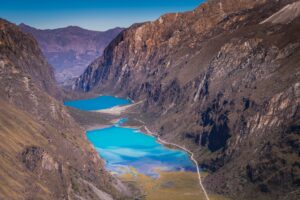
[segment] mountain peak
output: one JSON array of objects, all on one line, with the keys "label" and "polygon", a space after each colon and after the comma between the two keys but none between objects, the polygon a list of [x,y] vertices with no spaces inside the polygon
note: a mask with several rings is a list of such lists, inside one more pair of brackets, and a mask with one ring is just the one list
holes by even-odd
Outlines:
[{"label": "mountain peak", "polygon": [[69,26],[62,28],[53,29],[49,29],[43,30],[34,28],[23,23],[22,22],[19,26],[23,31],[31,34],[35,37],[38,42],[40,47],[47,58],[49,62],[55,69],[55,74],[57,81],[61,83],[69,80],[79,76],[87,66],[91,62],[99,56],[101,55],[104,49],[114,37],[118,35],[124,28],[116,28],[101,32],[99,31],[93,31],[84,29],[78,26]]}]

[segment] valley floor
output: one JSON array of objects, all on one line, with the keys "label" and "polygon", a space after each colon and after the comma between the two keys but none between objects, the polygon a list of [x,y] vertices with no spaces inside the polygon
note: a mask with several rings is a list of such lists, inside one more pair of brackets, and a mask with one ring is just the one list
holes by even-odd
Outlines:
[{"label": "valley floor", "polygon": [[[197,173],[193,172],[160,172],[160,177],[155,179],[138,173],[133,171],[132,169],[133,173],[129,173],[122,176],[121,175],[121,179],[128,184],[132,184],[137,187],[141,188],[144,199],[155,200],[167,199],[174,200],[206,200],[205,194],[200,190],[198,182]],[[209,195],[210,200],[228,200],[227,198],[217,195]]]},{"label": "valley floor", "polygon": [[[139,188],[141,195],[137,199],[158,200],[164,199],[169,200],[208,200],[229,200],[226,197],[209,193],[207,198],[206,190],[204,193],[205,188],[199,184],[199,177],[197,172],[188,172],[184,171],[172,172],[159,171],[159,178],[155,178],[139,173],[132,167],[130,172],[122,175],[116,174],[112,174],[119,178],[128,185],[130,185],[134,188]],[[103,128],[112,125],[121,118],[126,118],[129,120],[123,125],[127,127],[133,127],[144,130],[145,134],[152,135],[145,125],[143,121],[139,119],[139,102],[134,104],[125,106],[118,106],[113,108],[92,112],[76,111],[76,115],[73,109],[71,113],[75,119],[88,129],[99,128]],[[201,177],[204,181],[207,173],[201,171]],[[94,120],[87,120],[82,123],[82,118],[86,117],[89,118],[94,118]],[[171,148],[177,148],[176,144],[171,146],[167,145]],[[164,145],[168,142],[158,141]],[[188,150],[185,150],[190,154],[192,153]],[[94,123],[98,120],[99,123]]]}]

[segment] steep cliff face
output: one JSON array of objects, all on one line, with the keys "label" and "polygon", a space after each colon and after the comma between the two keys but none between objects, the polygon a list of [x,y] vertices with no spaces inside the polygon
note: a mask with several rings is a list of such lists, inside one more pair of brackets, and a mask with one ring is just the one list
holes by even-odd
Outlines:
[{"label": "steep cliff face", "polygon": [[116,28],[101,32],[99,31],[92,31],[80,28],[81,27],[71,26],[63,28],[42,30],[34,28],[24,24],[20,24],[19,27],[25,32],[33,35],[36,40],[37,40],[42,51],[49,62],[55,69],[55,76],[58,82],[67,84],[70,79],[76,78],[81,75],[87,65],[91,63],[93,60],[102,55],[104,49],[124,28]]},{"label": "steep cliff face", "polygon": [[[250,8],[262,1],[238,1],[227,1],[221,2],[213,1],[208,4],[203,4],[193,11],[185,13],[169,14],[164,15],[159,19],[153,22],[135,25],[118,36],[106,49],[103,57],[99,58],[90,65],[82,77],[79,78],[75,86],[88,92],[92,87],[100,85],[103,88],[110,83],[114,83],[114,81],[122,82],[124,76],[124,82],[127,81],[128,72],[134,69],[135,73],[129,75],[134,76],[133,80],[137,79],[145,82],[144,79],[148,74],[159,73],[165,73],[158,70],[166,70],[171,68],[176,68],[177,73],[180,66],[183,68],[186,61],[191,60],[195,53],[201,50],[203,45],[199,43],[204,41],[209,35],[208,31],[212,29],[230,13],[238,11],[242,8]],[[110,86],[106,87],[120,89],[122,84],[113,84]],[[173,72],[173,78],[177,75],[176,72]],[[199,70],[194,65],[192,69]],[[212,51],[219,47],[212,49],[205,49]],[[135,86],[127,86],[130,87],[137,87]]]},{"label": "steep cliff face", "polygon": [[0,18],[0,136],[0,147],[1,151],[0,160],[0,199],[73,199],[77,198],[94,199],[102,199],[104,195],[106,199],[117,198],[123,198],[122,191],[118,182],[105,172],[103,164],[96,153],[86,139],[83,131],[73,120],[69,115],[62,104],[55,97],[59,96],[59,92],[56,87],[53,73],[50,66],[45,60],[34,39],[21,31],[18,27]]},{"label": "steep cliff face", "polygon": [[[299,2],[291,1],[272,1],[215,0],[201,5],[193,11],[185,13],[167,14],[152,22],[132,26],[117,37],[104,51],[104,55],[93,62],[76,82],[73,89],[84,91],[99,91],[127,96],[137,101],[144,100],[142,118],[165,138],[189,146],[197,154],[197,158],[203,167],[212,172],[205,180],[205,184],[208,189],[228,195],[235,199],[295,199],[299,197],[300,164],[299,150],[300,138],[299,134],[300,48],[300,31]],[[280,15],[289,20],[276,20]],[[286,8],[294,10],[298,12],[286,12]]]}]

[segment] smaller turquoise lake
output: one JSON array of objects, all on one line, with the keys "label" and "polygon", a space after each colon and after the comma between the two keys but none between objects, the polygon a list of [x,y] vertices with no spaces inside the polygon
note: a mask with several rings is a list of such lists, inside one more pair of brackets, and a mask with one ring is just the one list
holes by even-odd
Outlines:
[{"label": "smaller turquoise lake", "polygon": [[[110,127],[94,130],[87,131],[87,137],[99,154],[106,162],[106,168],[110,171],[119,174],[130,172],[130,168],[135,168],[140,173],[150,176],[155,177],[160,173],[156,170],[167,171],[196,171],[194,164],[190,159],[188,154],[184,151],[173,149],[169,149],[157,142],[156,138],[145,134],[139,130],[134,128],[122,127],[123,120]],[[81,100],[66,102],[65,105],[71,106],[83,110],[96,110],[110,108],[115,106],[131,104],[129,100],[106,96],[102,96],[94,99]],[[113,100],[109,103],[108,99]],[[121,104],[117,104],[116,102],[121,102]]]},{"label": "smaller turquoise lake", "polygon": [[117,106],[122,106],[131,104],[131,101],[127,99],[115,97],[113,96],[99,96],[99,97],[81,100],[68,101],[64,102],[65,107],[66,106],[73,107],[78,109],[87,111],[96,110],[106,109],[111,108]]}]

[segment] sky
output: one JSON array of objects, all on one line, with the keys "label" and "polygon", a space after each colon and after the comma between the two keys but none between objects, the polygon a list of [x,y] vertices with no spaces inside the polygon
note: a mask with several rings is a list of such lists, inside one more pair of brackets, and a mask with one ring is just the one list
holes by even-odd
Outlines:
[{"label": "sky", "polygon": [[69,26],[71,25],[93,30],[105,30],[116,27],[127,27],[134,23],[154,20],[163,14],[173,12],[180,12],[192,10],[202,3],[205,0],[0,0],[0,18],[3,18],[17,24],[22,23],[41,29],[50,29]]}]

